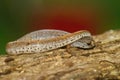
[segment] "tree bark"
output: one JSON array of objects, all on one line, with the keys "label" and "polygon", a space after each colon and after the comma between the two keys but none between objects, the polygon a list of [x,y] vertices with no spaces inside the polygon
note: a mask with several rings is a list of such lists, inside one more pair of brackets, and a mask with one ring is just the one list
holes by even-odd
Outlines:
[{"label": "tree bark", "polygon": [[1,55],[0,58],[0,80],[110,80],[119,80],[120,78],[120,30],[111,30],[99,35],[94,35],[93,37],[95,41],[95,46],[93,49],[85,50],[77,48],[73,48],[66,49],[65,47],[47,52],[41,53],[31,54],[11,55]]}]

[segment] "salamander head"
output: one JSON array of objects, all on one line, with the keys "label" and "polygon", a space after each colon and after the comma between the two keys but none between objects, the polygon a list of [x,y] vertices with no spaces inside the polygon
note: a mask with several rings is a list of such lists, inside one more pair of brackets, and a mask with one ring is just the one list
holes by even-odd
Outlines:
[{"label": "salamander head", "polygon": [[90,49],[95,47],[94,41],[92,37],[88,36],[86,36],[77,41],[72,44],[72,46],[84,49]]}]

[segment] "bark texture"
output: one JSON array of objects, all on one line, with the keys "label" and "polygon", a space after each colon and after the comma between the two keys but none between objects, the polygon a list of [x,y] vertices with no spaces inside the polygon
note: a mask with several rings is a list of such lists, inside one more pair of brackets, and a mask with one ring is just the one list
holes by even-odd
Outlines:
[{"label": "bark texture", "polygon": [[13,55],[8,55],[0,56],[0,80],[120,80],[120,30],[111,30],[102,34],[93,36],[93,37],[95,41],[95,46],[93,49],[85,50],[76,48],[72,48],[66,49],[65,47],[60,49],[57,49],[52,51],[41,53],[31,54]]}]

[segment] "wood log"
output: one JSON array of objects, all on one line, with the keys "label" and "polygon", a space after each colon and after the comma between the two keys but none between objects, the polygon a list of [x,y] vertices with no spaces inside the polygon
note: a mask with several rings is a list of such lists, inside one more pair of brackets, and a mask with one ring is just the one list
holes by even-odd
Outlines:
[{"label": "wood log", "polygon": [[93,36],[93,37],[95,41],[95,46],[93,49],[85,50],[77,48],[72,47],[68,49],[66,49],[66,47],[54,50],[48,52],[32,54],[11,55],[1,55],[0,58],[0,80],[120,80],[120,30],[110,30],[102,34],[96,35]]}]

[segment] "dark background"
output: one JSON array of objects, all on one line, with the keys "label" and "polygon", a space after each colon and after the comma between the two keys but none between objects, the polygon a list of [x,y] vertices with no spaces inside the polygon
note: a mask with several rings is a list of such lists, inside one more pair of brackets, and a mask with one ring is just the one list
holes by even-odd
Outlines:
[{"label": "dark background", "polygon": [[119,29],[120,27],[120,1],[118,0],[0,0],[0,54],[4,54],[5,52],[5,46],[7,42],[15,40],[27,33],[36,30],[48,28],[65,30],[71,32],[72,32],[85,29],[90,31],[93,34],[98,34],[110,29]]}]

